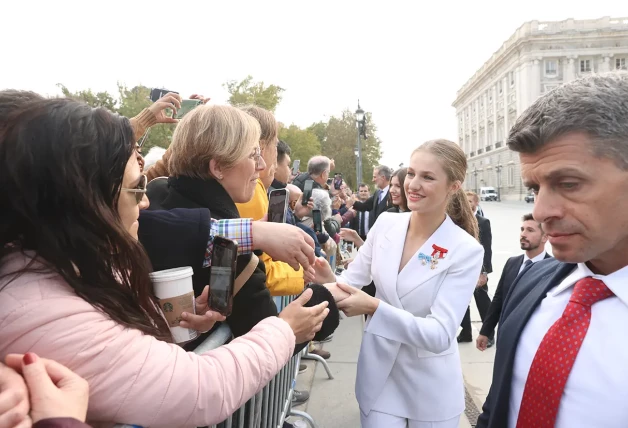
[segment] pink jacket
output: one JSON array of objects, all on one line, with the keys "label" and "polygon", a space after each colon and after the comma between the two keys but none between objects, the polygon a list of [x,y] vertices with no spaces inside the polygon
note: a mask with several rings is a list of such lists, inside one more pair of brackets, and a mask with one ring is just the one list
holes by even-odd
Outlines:
[{"label": "pink jacket", "polygon": [[257,325],[247,334],[226,345],[200,356],[118,324],[76,295],[60,276],[54,273],[26,273],[6,285],[12,275],[4,276],[25,266],[30,259],[22,255],[15,254],[5,257],[0,263],[0,358],[4,359],[7,354],[32,351],[43,357],[58,361],[86,379],[90,387],[88,418],[90,425],[109,425],[113,422],[135,424],[145,427],[194,427],[214,424],[223,420],[265,386],[289,359],[293,352],[295,337],[288,323],[276,317],[267,318]]}]

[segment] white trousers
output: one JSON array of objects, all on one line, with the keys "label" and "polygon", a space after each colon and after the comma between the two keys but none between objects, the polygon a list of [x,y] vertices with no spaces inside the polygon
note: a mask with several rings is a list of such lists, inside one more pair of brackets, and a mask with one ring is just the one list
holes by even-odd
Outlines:
[{"label": "white trousers", "polygon": [[448,420],[442,421],[431,422],[412,420],[374,411],[371,411],[368,416],[361,412],[360,411],[362,428],[459,428],[460,415]]}]

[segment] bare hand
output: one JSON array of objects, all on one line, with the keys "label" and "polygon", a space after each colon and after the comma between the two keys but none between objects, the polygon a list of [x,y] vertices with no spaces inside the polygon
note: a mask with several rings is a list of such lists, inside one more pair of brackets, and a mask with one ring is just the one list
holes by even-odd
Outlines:
[{"label": "bare hand", "polygon": [[337,303],[338,308],[343,311],[346,315],[350,317],[358,315],[373,315],[377,309],[379,304],[379,299],[375,298],[356,288],[342,283],[336,283],[339,289],[349,294],[350,296]]},{"label": "bare hand", "polygon": [[31,418],[34,423],[44,419],[65,417],[85,421],[88,406],[89,390],[88,382],[64,366],[54,361],[41,358],[32,352],[24,355],[12,354],[8,355],[6,361],[8,365],[20,372],[23,376],[29,389],[31,406]]},{"label": "bare hand", "polygon": [[[152,112],[156,120],[156,123],[178,123],[178,120],[174,118],[176,115],[177,110],[181,107],[181,99],[180,95],[173,93],[168,93],[147,108]],[[174,110],[173,111],[172,117],[167,116],[165,112],[168,109]]]},{"label": "bare hand", "polygon": [[302,199],[303,195],[301,195],[298,200],[295,207],[294,212],[296,217],[300,219],[307,217],[311,217],[311,214],[314,207],[314,202],[313,198],[310,198],[307,205],[305,206],[302,205]]},{"label": "bare hand", "polygon": [[301,265],[305,271],[314,265],[316,258],[314,252],[314,242],[312,238],[299,228],[289,224],[254,221],[252,226],[254,247],[263,251],[275,260],[284,262],[291,266],[296,272]]},{"label": "bare hand", "polygon": [[204,97],[203,95],[196,94],[192,94],[189,98],[190,99],[197,99],[201,101],[202,101],[203,104],[206,104],[212,99],[208,97]]},{"label": "bare hand", "polygon": [[330,159],[330,171],[333,171],[335,168],[335,163],[334,159]]},{"label": "bare hand", "polygon": [[322,328],[322,324],[329,312],[327,300],[313,307],[303,307],[309,301],[313,294],[312,289],[307,289],[300,296],[280,312],[279,317],[288,323],[292,329],[296,337],[296,344],[307,342],[313,339],[316,333]]},{"label": "bare hand", "polygon": [[323,284],[331,293],[334,298],[335,302],[338,303],[351,296],[350,295],[350,294],[346,292],[339,288],[336,282],[332,282],[334,283],[329,283]]},{"label": "bare hand", "polygon": [[24,379],[15,370],[0,363],[0,428],[24,428],[32,426],[32,422],[29,416],[30,406],[28,389]]},{"label": "bare hand", "polygon": [[480,276],[478,281],[476,287],[481,287],[487,284],[488,279],[487,274],[483,273]]},{"label": "bare hand", "polygon": [[316,259],[316,261],[314,265],[314,269],[316,273],[315,282],[320,284],[331,283],[336,281],[336,277],[332,271],[331,267],[325,258],[321,257]]},{"label": "bare hand", "polygon": [[223,315],[217,312],[209,310],[208,304],[209,294],[209,286],[206,286],[203,291],[202,294],[195,299],[195,308],[196,314],[185,312],[182,313],[182,321],[180,321],[179,326],[185,328],[196,330],[203,333],[211,330],[214,326],[216,322],[221,322],[226,319]]},{"label": "bare hand", "polygon": [[483,335],[479,335],[476,340],[476,348],[481,351],[485,351],[487,349],[488,345],[488,337]]}]

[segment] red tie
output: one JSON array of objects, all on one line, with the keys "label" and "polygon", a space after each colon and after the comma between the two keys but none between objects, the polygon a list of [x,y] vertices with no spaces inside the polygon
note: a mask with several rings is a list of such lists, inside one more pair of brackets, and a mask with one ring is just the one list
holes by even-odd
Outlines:
[{"label": "red tie", "polygon": [[612,291],[600,280],[588,277],[580,280],[576,283],[568,304],[561,317],[553,324],[544,337],[536,353],[529,371],[524,390],[516,427],[521,428],[554,428],[561,399],[567,380],[590,324],[591,316],[591,306],[595,303],[614,295]]}]

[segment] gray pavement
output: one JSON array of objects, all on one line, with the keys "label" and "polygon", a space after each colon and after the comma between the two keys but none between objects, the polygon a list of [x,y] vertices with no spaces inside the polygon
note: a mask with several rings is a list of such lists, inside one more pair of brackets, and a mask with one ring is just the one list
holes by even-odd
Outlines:
[{"label": "gray pavement", "polygon": [[[313,361],[304,361],[309,369],[297,378],[297,389],[310,391],[311,396],[309,401],[295,409],[307,412],[313,417],[319,428],[360,428],[359,411],[354,392],[358,356],[363,330],[363,317],[343,318],[332,341],[321,346],[332,354],[328,364],[335,379],[330,380],[321,364]],[[521,253],[518,243],[520,220],[523,214],[531,212],[533,205],[520,202],[486,202],[481,205],[486,215],[491,221],[493,240],[493,273],[489,275],[489,293],[492,297],[501,273],[502,268],[508,258]],[[475,425],[476,409],[480,409],[488,393],[491,382],[495,347],[483,352],[477,350],[474,343],[460,344],[460,354],[467,390],[467,413],[471,420],[466,417],[461,420],[460,427],[469,428]],[[474,339],[477,337],[481,322],[475,303],[471,302],[471,311]]]}]

